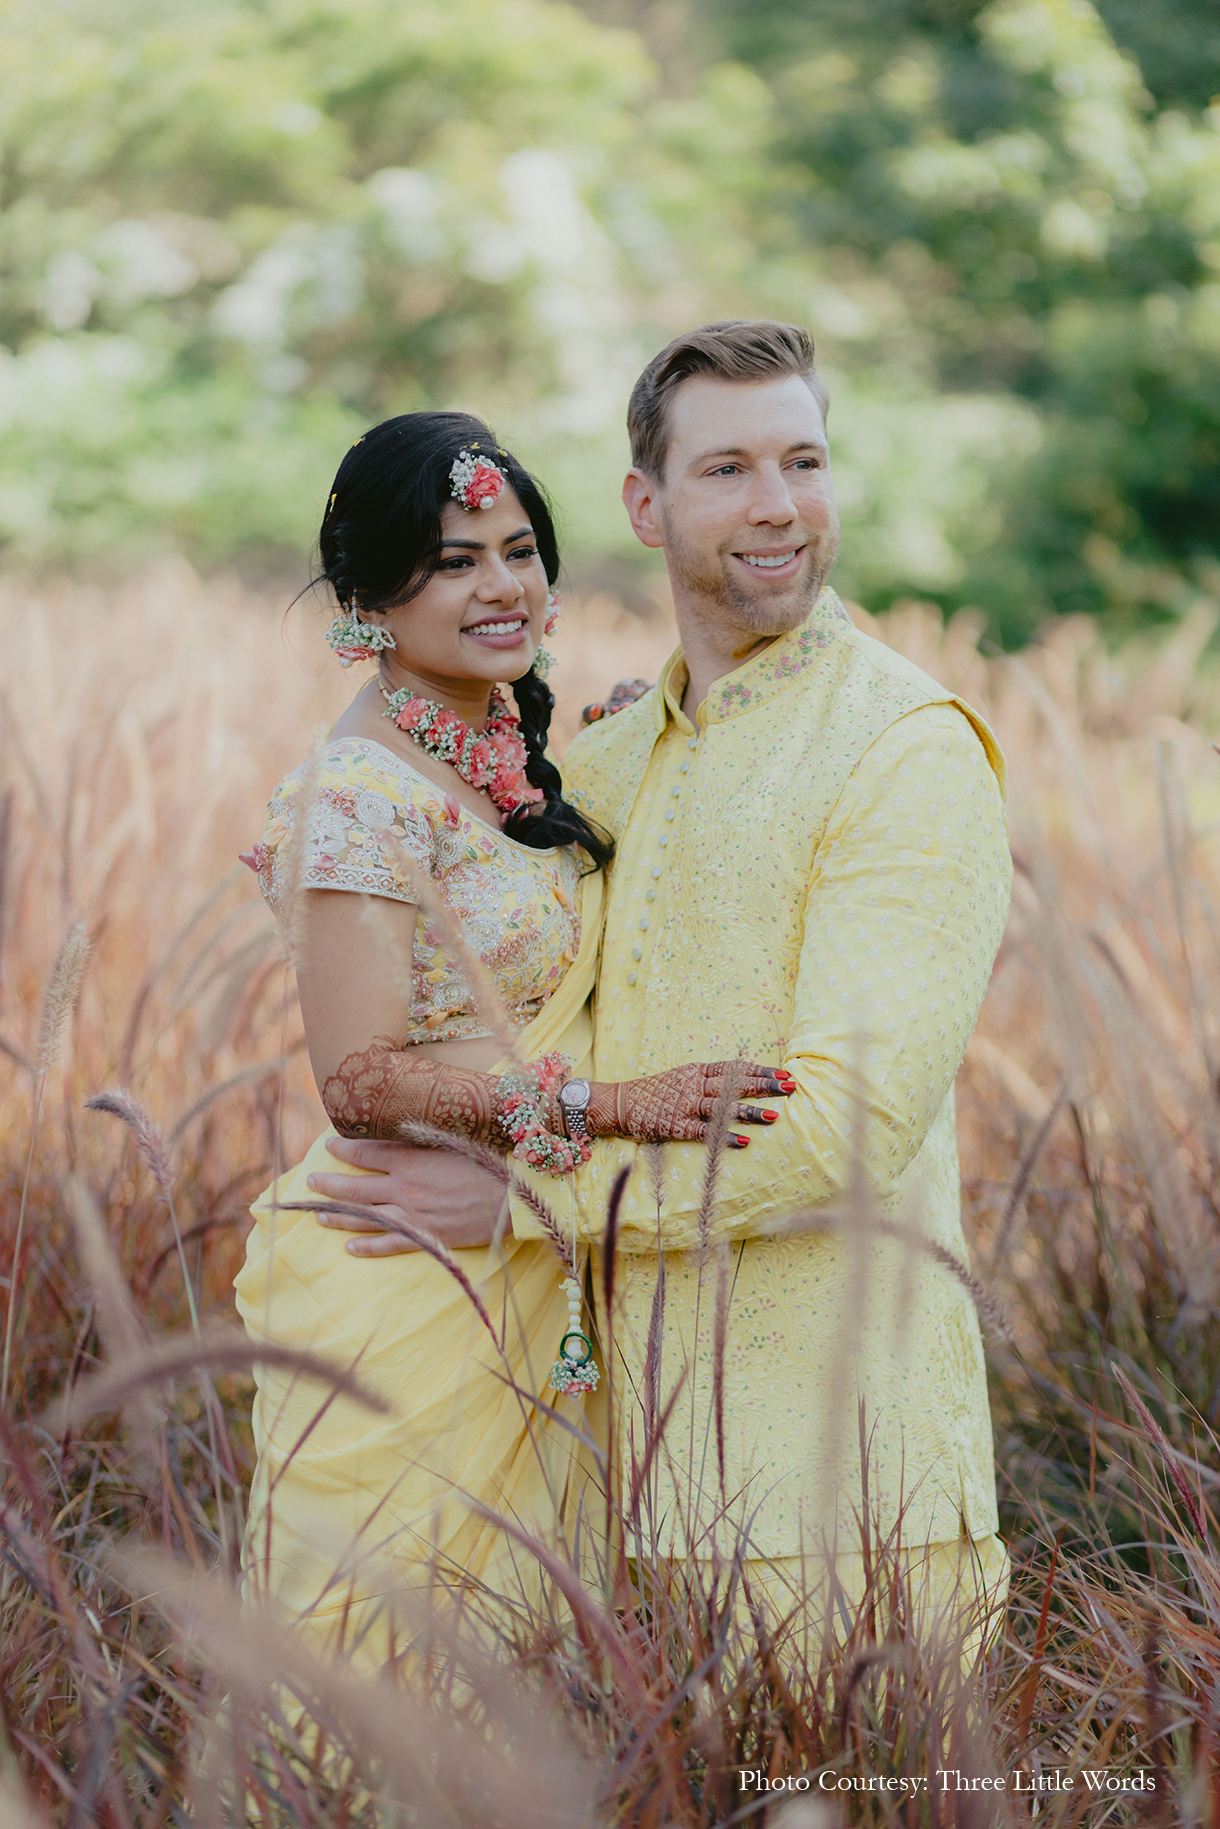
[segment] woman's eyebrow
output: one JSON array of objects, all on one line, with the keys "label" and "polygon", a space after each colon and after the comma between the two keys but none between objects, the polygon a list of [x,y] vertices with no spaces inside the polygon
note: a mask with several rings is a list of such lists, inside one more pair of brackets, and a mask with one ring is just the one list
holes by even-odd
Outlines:
[{"label": "woman's eyebrow", "polygon": [[[442,548],[455,547],[467,550],[481,551],[485,549],[485,543],[471,540],[453,539],[445,539],[441,541]],[[532,536],[534,531],[531,526],[527,524],[504,538],[502,545],[509,544],[525,536]]]}]

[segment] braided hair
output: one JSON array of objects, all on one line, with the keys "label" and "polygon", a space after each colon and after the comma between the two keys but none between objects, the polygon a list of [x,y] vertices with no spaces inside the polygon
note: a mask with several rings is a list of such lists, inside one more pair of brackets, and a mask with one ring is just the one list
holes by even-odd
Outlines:
[{"label": "braided hair", "polygon": [[[559,554],[552,510],[541,487],[515,456],[500,447],[490,429],[475,417],[459,412],[428,411],[396,416],[370,429],[349,449],[335,476],[319,538],[320,571],[313,584],[328,583],[344,609],[358,601],[361,612],[385,611],[417,595],[426,586],[442,549],[442,510],[451,500],[450,468],[462,449],[492,454],[529,517],[548,582],[553,586],[559,574]],[[577,843],[598,870],[613,856],[613,840],[564,799],[561,774],[545,753],[555,697],[533,669],[511,684],[526,750],[525,778],[545,796],[542,802],[518,808],[504,820],[503,830],[516,840],[538,850]]]}]

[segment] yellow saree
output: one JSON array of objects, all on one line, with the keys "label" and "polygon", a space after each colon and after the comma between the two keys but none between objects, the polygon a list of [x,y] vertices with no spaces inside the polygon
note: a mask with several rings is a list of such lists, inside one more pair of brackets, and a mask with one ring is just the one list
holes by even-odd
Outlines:
[{"label": "yellow saree", "polygon": [[[316,1650],[343,1649],[365,1668],[379,1667],[410,1616],[412,1594],[473,1582],[509,1597],[530,1590],[532,1562],[487,1515],[500,1516],[553,1540],[571,1478],[571,1438],[538,1408],[567,1318],[558,1261],[549,1243],[505,1237],[501,1245],[453,1254],[491,1321],[494,1339],[459,1280],[442,1264],[422,1252],[366,1260],[347,1253],[343,1234],[321,1227],[311,1212],[283,1210],[283,1203],[309,1199],[308,1174],[337,1167],[327,1152],[328,1128],[297,1167],[281,1177],[256,1201],[245,1266],[234,1283],[239,1311],[252,1339],[322,1355],[387,1403],[385,1415],[280,1365],[257,1367],[254,1428],[258,1459],[243,1557],[245,1591],[250,1597],[271,1598]],[[592,1056],[588,1008],[601,934],[602,876],[582,879],[581,944],[563,982],[519,1038],[525,1059],[561,1049],[584,1074]]]}]

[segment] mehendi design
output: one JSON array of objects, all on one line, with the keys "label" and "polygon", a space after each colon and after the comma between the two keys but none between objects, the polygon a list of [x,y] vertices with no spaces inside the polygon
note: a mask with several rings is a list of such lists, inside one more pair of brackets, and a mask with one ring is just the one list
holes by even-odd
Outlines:
[{"label": "mehendi design", "polygon": [[[405,1049],[391,1037],[376,1037],[368,1049],[348,1055],[322,1087],[323,1104],[334,1126],[344,1137],[397,1140],[403,1123],[420,1123],[460,1135],[508,1154],[513,1143],[500,1118],[501,1078],[495,1074],[420,1061],[418,1048]],[[689,1065],[647,1078],[617,1083],[594,1083],[588,1112],[589,1134],[652,1141],[705,1141],[730,1070],[737,1079],[731,1116],[737,1122],[770,1123],[775,1114],[735,1101],[744,1096],[783,1098],[794,1090],[794,1083],[782,1069],[765,1069],[743,1061]],[[555,1095],[546,1098],[548,1128],[561,1138],[566,1134]]]},{"label": "mehendi design", "polygon": [[397,1139],[405,1122],[423,1123],[505,1151],[512,1146],[497,1117],[497,1075],[419,1060],[418,1048],[405,1050],[390,1037],[377,1037],[368,1049],[348,1055],[322,1088],[323,1103],[335,1128],[346,1137]]},{"label": "mehendi design", "polygon": [[[706,1140],[712,1118],[731,1078],[735,1081],[730,1117],[736,1122],[771,1123],[776,1115],[756,1106],[736,1102],[744,1096],[786,1098],[796,1086],[784,1069],[768,1069],[743,1061],[696,1063],[637,1080],[594,1085],[587,1118],[591,1136],[613,1135],[649,1142]],[[742,1147],[742,1143],[730,1135],[730,1146]]]}]

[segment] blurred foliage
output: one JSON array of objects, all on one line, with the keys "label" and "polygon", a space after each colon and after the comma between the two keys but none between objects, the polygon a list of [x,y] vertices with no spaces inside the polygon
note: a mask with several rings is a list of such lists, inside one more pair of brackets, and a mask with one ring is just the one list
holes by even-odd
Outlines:
[{"label": "blurred foliage", "polygon": [[811,323],[834,391],[832,427],[846,530],[840,584],[877,608],[905,593],[980,604],[1005,640],[1018,639],[1047,612],[1099,608],[1119,617],[1180,612],[1212,574],[1220,525],[1220,99],[1220,7],[1215,0],[992,0],[804,0],[707,0],[679,31],[633,0],[411,0],[7,0],[0,9],[0,529],[10,565],[118,565],[170,546],[201,562],[299,568],[342,446],[373,418],[433,403],[481,410],[537,465],[560,499],[569,553],[586,563],[635,551],[617,500],[624,400],[640,364],[676,329],[714,315],[768,313]]},{"label": "blurred foliage", "polygon": [[[931,390],[964,428],[996,427],[983,489],[956,499],[971,515],[913,528],[911,548],[891,550],[872,588],[891,595],[933,587],[949,603],[980,602],[1007,635],[1018,635],[1049,610],[1181,610],[1214,564],[1220,530],[1220,7],[1215,0],[1097,0],[875,0],[865,9],[847,0],[715,0],[725,48],[768,77],[778,118],[777,160],[798,174],[794,223],[846,300],[838,318],[826,319],[838,362],[858,385],[902,404]],[[953,456],[949,439],[925,438],[922,461],[936,469]]]},{"label": "blurred foliage", "polygon": [[752,191],[764,184],[766,89],[744,70],[709,73],[705,92],[663,107],[655,73],[633,35],[603,31],[570,8],[531,0],[201,0],[89,0],[89,5],[39,0],[1,10],[0,405],[7,431],[0,481],[0,533],[19,564],[132,554],[170,544],[207,563],[277,549],[301,558],[343,447],[373,418],[428,405],[460,404],[485,412],[564,482],[572,534],[588,550],[628,540],[617,506],[623,402],[636,371],[668,331],[649,322],[650,299],[677,324],[701,309],[683,275],[706,266],[729,276],[748,262]]}]

